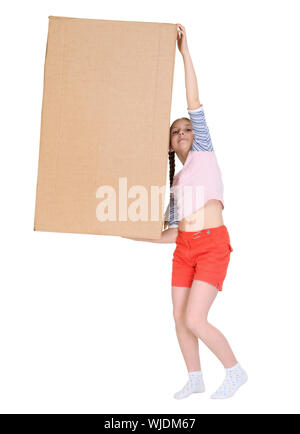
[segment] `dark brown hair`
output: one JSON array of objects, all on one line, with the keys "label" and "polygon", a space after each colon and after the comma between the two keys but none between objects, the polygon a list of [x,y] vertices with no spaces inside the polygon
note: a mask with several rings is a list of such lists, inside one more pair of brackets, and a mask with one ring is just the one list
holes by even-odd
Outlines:
[{"label": "dark brown hair", "polygon": [[[169,175],[170,189],[171,189],[175,172],[175,153],[174,151],[170,152],[170,150],[168,154],[169,158]],[[186,120],[190,122],[191,123],[190,119],[185,117],[184,117],[174,120],[170,127],[169,138],[169,146],[171,146],[171,131],[175,123],[179,120]],[[165,220],[164,223],[164,230],[168,228],[169,222],[170,221]],[[169,217],[170,219],[170,214]]]}]

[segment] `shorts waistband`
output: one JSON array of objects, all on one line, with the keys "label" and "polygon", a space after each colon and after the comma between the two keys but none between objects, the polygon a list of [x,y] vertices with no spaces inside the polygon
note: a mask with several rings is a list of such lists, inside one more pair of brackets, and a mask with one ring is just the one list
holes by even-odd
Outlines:
[{"label": "shorts waistband", "polygon": [[188,231],[184,231],[178,230],[178,235],[180,238],[187,239],[194,239],[202,237],[206,238],[207,237],[212,234],[223,235],[221,234],[228,235],[228,230],[226,226],[227,225],[221,225],[221,226],[209,228],[206,228],[199,231],[191,231],[193,232]]}]

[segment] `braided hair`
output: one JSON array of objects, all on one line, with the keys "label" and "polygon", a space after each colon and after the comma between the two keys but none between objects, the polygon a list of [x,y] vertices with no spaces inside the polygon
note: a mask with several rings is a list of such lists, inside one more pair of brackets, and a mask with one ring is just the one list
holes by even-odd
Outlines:
[{"label": "braided hair", "polygon": [[[168,152],[169,160],[169,175],[170,189],[171,189],[173,182],[175,171],[175,153],[174,151]],[[171,146],[171,131],[176,121],[181,120],[186,120],[190,122],[190,119],[185,117],[184,117],[174,120],[170,127],[169,142],[169,146]],[[169,222],[170,221],[166,220],[164,222],[164,230],[168,228]]]}]

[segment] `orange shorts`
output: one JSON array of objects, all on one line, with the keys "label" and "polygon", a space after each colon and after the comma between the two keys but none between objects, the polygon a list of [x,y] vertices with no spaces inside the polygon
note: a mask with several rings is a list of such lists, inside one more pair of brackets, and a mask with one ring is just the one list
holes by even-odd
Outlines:
[{"label": "orange shorts", "polygon": [[230,243],[230,239],[228,231],[225,225],[217,227],[205,229],[195,232],[190,232],[178,230],[178,235],[172,261],[172,286],[183,287],[191,287],[193,280],[202,280],[212,284],[220,291],[222,291],[223,282],[226,276],[231,253],[233,250]]}]

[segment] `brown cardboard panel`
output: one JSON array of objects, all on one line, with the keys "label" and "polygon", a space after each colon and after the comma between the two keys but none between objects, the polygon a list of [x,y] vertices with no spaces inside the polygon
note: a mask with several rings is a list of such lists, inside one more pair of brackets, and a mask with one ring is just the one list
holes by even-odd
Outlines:
[{"label": "brown cardboard panel", "polygon": [[[159,213],[157,221],[151,221],[151,186],[166,187],[171,100],[175,59],[177,30],[176,24],[87,19],[50,16],[44,71],[44,82],[34,230],[56,232],[129,236],[159,239],[163,225],[164,190],[161,196]],[[143,186],[148,197],[148,221],[119,220],[119,178],[126,178],[127,192],[133,186]],[[99,221],[97,210],[105,197],[96,197],[96,192],[103,185],[110,186],[116,194],[116,221]],[[128,207],[137,199],[127,197]]]}]

